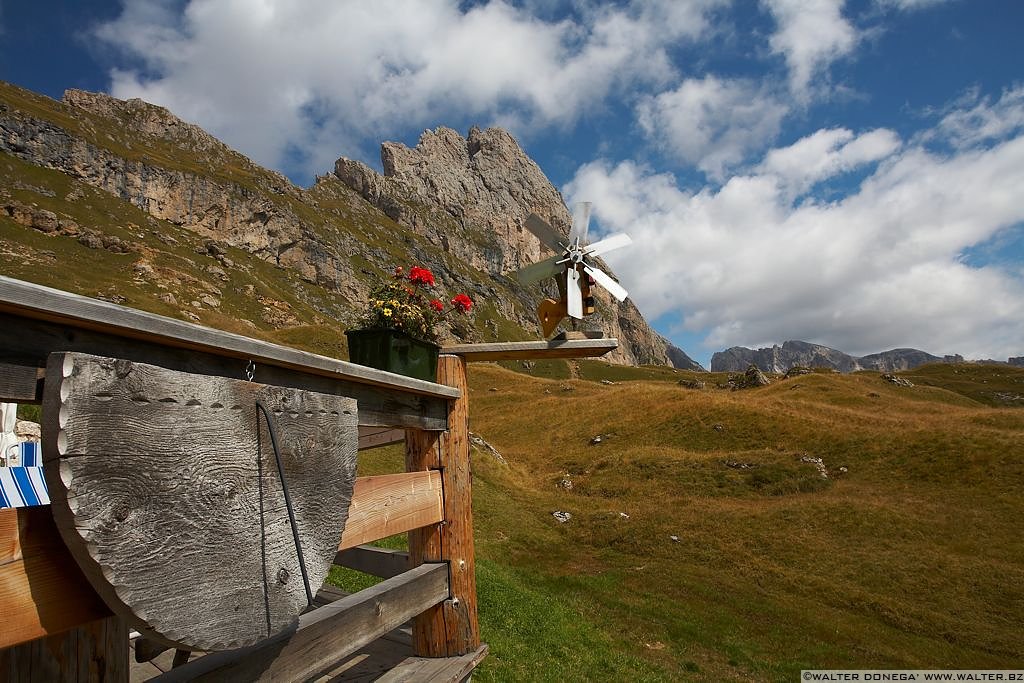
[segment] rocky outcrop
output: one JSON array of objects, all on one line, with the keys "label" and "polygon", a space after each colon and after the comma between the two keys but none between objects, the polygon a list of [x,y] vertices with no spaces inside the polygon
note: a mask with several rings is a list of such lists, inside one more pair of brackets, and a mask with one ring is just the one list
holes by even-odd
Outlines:
[{"label": "rocky outcrop", "polygon": [[787,341],[780,345],[754,350],[744,347],[735,347],[713,354],[711,362],[711,372],[735,372],[744,371],[752,364],[766,372],[785,374],[791,366],[799,366],[815,368],[830,368],[843,372],[849,372],[860,369],[853,357],[825,346],[799,341]]},{"label": "rocky outcrop", "polygon": [[[381,144],[382,176],[361,162],[342,158],[335,163],[335,176],[394,220],[431,240],[463,262],[494,277],[505,275],[546,256],[537,238],[522,226],[529,213],[535,213],[566,235],[572,220],[561,195],[508,132],[498,128],[471,128],[466,138],[450,128],[441,128],[423,133],[414,149],[393,141]],[[621,340],[621,347],[606,359],[616,362],[636,364],[673,364],[665,341],[653,331],[630,300],[619,303],[597,287],[597,313],[602,331]],[[517,320],[523,327],[535,327],[531,304],[537,297],[524,297],[524,319]],[[695,364],[690,358],[675,356],[689,370]]]},{"label": "rocky outcrop", "polygon": [[794,367],[815,368],[827,368],[840,372],[852,372],[860,370],[872,370],[888,373],[912,369],[928,363],[962,363],[965,359],[959,355],[936,356],[916,349],[904,348],[890,350],[857,358],[828,347],[801,341],[787,341],[780,345],[754,350],[744,347],[735,347],[713,354],[710,368],[714,372],[739,372],[752,363],[763,371],[786,374]]},{"label": "rocky outcrop", "polygon": [[666,352],[672,366],[676,368],[700,372],[706,372],[705,368],[691,358],[681,349],[666,341]]}]

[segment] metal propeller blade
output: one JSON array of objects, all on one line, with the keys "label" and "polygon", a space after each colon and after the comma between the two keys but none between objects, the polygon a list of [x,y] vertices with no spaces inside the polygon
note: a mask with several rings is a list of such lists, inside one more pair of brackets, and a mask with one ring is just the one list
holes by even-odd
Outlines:
[{"label": "metal propeller blade", "polygon": [[567,306],[567,312],[569,316],[578,319],[583,319],[583,308],[582,293],[579,281],[579,273],[573,266],[567,270],[567,276],[566,280],[567,288],[566,302]]},{"label": "metal propeller blade", "polygon": [[585,251],[586,255],[598,255],[633,243],[631,239],[626,233],[618,233],[588,246]]},{"label": "metal propeller blade", "polygon": [[531,213],[524,222],[524,226],[540,240],[545,245],[554,251],[559,252],[563,250],[563,242],[565,238],[561,235],[551,226],[537,215]]},{"label": "metal propeller blade", "polygon": [[531,284],[546,278],[556,276],[564,270],[565,266],[557,262],[562,258],[560,254],[525,267],[517,271],[513,274],[517,281],[525,285]]},{"label": "metal propeller blade", "polygon": [[586,241],[588,232],[592,202],[582,202],[575,205],[572,218],[572,223],[569,235],[569,239],[570,245],[577,242],[582,243]]},{"label": "metal propeller blade", "polygon": [[584,263],[583,267],[584,271],[592,277],[599,284],[603,287],[614,297],[620,301],[626,300],[628,292],[609,276],[599,269],[588,264]]}]

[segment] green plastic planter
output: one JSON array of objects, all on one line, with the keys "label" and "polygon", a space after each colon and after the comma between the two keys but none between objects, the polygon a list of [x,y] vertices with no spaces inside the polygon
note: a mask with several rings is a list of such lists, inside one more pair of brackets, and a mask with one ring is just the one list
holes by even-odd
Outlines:
[{"label": "green plastic planter", "polygon": [[393,329],[346,330],[348,341],[350,361],[361,365],[432,382],[436,381],[437,361],[440,347]]}]

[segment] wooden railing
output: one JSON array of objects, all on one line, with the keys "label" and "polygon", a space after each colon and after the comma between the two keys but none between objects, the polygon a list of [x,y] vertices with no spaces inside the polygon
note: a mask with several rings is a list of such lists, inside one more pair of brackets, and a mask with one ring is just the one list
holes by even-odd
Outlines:
[{"label": "wooden railing", "polygon": [[[297,627],[246,648],[211,653],[165,673],[166,680],[298,680],[313,676],[409,619],[414,619],[414,654],[424,657],[466,657],[470,670],[483,654],[477,619],[468,428],[467,360],[539,357],[598,356],[616,347],[616,340],[457,347],[440,357],[437,383],[412,379],[27,283],[0,277],[0,401],[39,403],[45,393],[47,360],[55,352],[77,352],[121,359],[199,375],[241,379],[249,374],[263,384],[355,398],[358,405],[359,444],[368,448],[405,438],[405,473],[357,478],[335,563],[386,578],[378,585],[303,614]],[[48,507],[0,509],[0,680],[127,680],[127,626],[99,597],[67,549]],[[409,553],[366,547],[365,543],[409,531]]]}]

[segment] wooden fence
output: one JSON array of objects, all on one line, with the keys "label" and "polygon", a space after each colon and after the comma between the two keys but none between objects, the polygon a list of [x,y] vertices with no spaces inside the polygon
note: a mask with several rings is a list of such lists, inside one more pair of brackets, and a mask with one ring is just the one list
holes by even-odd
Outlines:
[{"label": "wooden fence", "polygon": [[[401,661],[414,678],[467,676],[488,650],[480,641],[476,604],[468,426],[467,361],[521,358],[598,356],[617,345],[612,339],[459,346],[440,356],[437,383],[416,380],[27,283],[0,277],[0,401],[39,403],[54,392],[54,359],[60,354],[87,354],[214,378],[249,379],[268,386],[352,398],[358,406],[358,440],[361,449],[404,440],[406,447],[405,473],[356,478],[335,563],[385,578],[373,587],[304,612],[294,626],[247,647],[212,652],[166,672],[160,680],[308,680],[330,671],[347,657],[411,619],[413,623],[413,656]],[[0,680],[128,680],[128,626],[132,615],[115,614],[96,590],[88,567],[69,551],[49,506],[0,511]],[[366,544],[403,531],[409,533],[409,553],[379,549]]]}]

